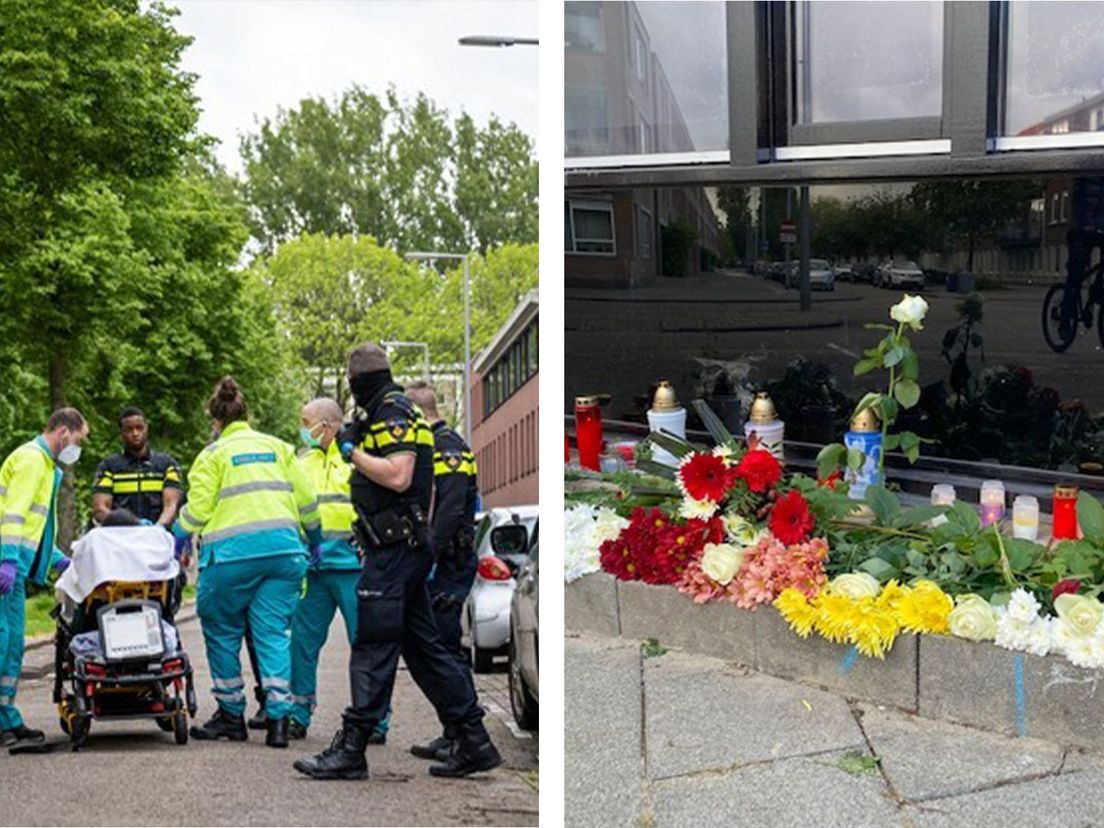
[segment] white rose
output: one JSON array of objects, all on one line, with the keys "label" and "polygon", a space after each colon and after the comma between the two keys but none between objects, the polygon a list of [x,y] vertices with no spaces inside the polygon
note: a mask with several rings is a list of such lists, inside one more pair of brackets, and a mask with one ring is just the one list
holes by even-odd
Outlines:
[{"label": "white rose", "polygon": [[1104,605],[1094,598],[1087,596],[1066,593],[1059,596],[1054,602],[1054,607],[1060,619],[1080,635],[1088,635],[1094,632],[1104,616]]},{"label": "white rose", "polygon": [[854,572],[840,575],[830,581],[828,585],[831,594],[842,595],[855,600],[867,597],[876,597],[881,589],[879,582],[869,573]]},{"label": "white rose", "polygon": [[955,599],[956,605],[948,617],[949,630],[952,635],[974,641],[992,640],[996,637],[998,616],[993,607],[983,597],[973,594],[960,595]]},{"label": "white rose", "polygon": [[905,294],[904,298],[898,303],[892,306],[890,312],[891,320],[907,325],[914,330],[922,330],[922,322],[928,310],[928,303],[920,296]]},{"label": "white rose", "polygon": [[730,544],[716,544],[710,543],[705,545],[701,562],[702,571],[717,583],[724,584],[729,584],[739,569],[743,559],[744,551]]}]

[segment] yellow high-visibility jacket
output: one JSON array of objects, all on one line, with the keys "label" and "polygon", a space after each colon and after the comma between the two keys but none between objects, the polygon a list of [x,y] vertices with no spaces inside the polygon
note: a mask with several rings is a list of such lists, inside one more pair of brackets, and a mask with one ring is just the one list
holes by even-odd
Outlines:
[{"label": "yellow high-visibility jacket", "polygon": [[298,460],[317,496],[321,516],[322,542],[321,569],[359,570],[361,566],[356,549],[351,540],[355,518],[355,511],[350,500],[350,478],[353,467],[342,458],[337,441],[333,440],[327,451],[320,447],[310,448],[300,454]]},{"label": "yellow high-visibility jacket", "polygon": [[43,438],[39,436],[15,449],[0,467],[0,561],[15,561],[19,577],[28,578],[40,584],[44,583],[50,568],[63,555],[55,546],[57,521],[56,516],[57,495],[63,475]]}]

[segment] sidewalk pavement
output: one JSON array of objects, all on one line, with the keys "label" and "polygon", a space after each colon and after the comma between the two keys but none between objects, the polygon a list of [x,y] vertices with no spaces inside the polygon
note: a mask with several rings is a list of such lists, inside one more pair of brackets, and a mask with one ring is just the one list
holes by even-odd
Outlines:
[{"label": "sidewalk pavement", "polygon": [[725,824],[748,826],[904,826],[908,828],[1086,826],[1104,824],[1104,756],[1034,739],[1014,739],[846,699],[806,685],[765,676],[715,659],[672,651],[649,657],[638,642],[589,635],[568,637],[565,642],[565,824],[571,826],[633,825],[648,828]]}]

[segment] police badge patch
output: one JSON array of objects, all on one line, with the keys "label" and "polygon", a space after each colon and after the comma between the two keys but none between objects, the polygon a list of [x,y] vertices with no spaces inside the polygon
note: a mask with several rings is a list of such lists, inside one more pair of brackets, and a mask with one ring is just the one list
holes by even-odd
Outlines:
[{"label": "police badge patch", "polygon": [[456,454],[446,454],[445,460],[450,469],[455,470],[460,465],[461,457]]},{"label": "police badge patch", "polygon": [[393,418],[386,421],[386,427],[394,439],[401,442],[405,437],[409,429],[409,425],[407,421],[401,418]]}]

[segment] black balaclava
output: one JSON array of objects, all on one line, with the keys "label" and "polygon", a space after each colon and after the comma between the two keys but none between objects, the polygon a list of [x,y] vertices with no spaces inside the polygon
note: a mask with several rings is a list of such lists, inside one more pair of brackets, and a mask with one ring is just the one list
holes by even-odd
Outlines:
[{"label": "black balaclava", "polygon": [[387,369],[360,373],[349,379],[350,387],[355,401],[361,408],[370,413],[384,393],[392,388],[400,388],[393,381],[391,372]]}]

